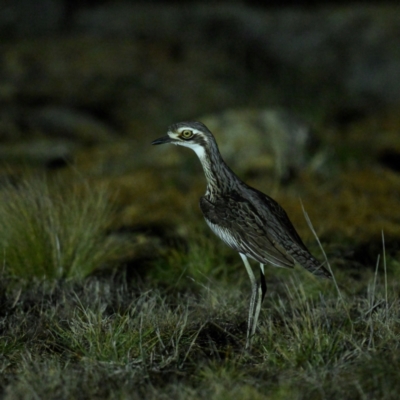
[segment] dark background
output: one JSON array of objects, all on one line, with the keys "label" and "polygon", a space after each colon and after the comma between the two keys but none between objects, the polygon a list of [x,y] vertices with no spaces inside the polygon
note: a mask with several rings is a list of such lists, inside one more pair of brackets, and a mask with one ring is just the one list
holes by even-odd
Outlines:
[{"label": "dark background", "polygon": [[[301,116],[312,124],[324,127],[324,135],[340,132],[346,135],[346,129],[353,123],[388,111],[396,116],[400,97],[400,14],[397,2],[291,1],[208,1],[204,2],[128,1],[108,1],[18,0],[2,2],[0,17],[0,140],[3,145],[0,158],[7,163],[15,159],[47,165],[59,165],[53,160],[73,159],[81,147],[129,137],[138,142],[148,143],[150,135],[158,137],[168,125],[179,120],[194,119],[232,109],[262,109],[279,107]],[[11,146],[28,142],[28,148]],[[365,138],[374,133],[365,131]]]}]

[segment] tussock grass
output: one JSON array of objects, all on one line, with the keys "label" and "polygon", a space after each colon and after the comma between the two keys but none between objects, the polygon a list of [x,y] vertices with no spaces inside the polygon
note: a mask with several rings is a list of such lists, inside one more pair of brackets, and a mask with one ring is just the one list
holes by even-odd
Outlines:
[{"label": "tussock grass", "polygon": [[29,279],[33,277],[42,278],[72,278],[79,279],[85,277],[100,265],[108,260],[116,249],[105,235],[105,230],[112,219],[112,207],[104,190],[90,188],[84,185],[79,188],[75,187],[70,187],[59,180],[50,183],[44,178],[35,177],[17,184],[5,184],[0,190],[0,252],[2,259],[3,269],[9,274]]}]

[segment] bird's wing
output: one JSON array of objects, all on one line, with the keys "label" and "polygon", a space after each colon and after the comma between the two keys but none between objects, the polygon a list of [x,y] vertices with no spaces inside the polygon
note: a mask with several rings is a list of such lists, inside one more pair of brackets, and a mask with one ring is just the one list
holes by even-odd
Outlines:
[{"label": "bird's wing", "polygon": [[286,267],[291,268],[294,264],[294,259],[278,242],[269,232],[268,221],[260,217],[253,205],[248,201],[235,195],[231,196],[226,196],[221,200],[214,202],[209,201],[206,197],[202,197],[200,201],[200,207],[204,215],[207,222],[216,234],[231,247],[240,252],[247,255],[264,264],[269,263],[279,267]]},{"label": "bird's wing", "polygon": [[249,187],[251,195],[250,201],[255,207],[262,218],[267,220],[268,228],[270,234],[276,242],[282,246],[282,250],[291,256],[303,267],[315,275],[327,278],[332,278],[331,273],[325,268],[321,264],[309,251],[298,234],[283,208],[273,199],[261,192],[253,188]]},{"label": "bird's wing", "polygon": [[297,244],[301,249],[308,250],[293,225],[284,209],[272,198],[253,188],[247,187],[250,189],[249,193],[251,194],[249,199],[256,208],[261,218],[262,218],[268,221],[268,227],[271,233],[276,240],[283,244],[288,244],[291,242]]}]

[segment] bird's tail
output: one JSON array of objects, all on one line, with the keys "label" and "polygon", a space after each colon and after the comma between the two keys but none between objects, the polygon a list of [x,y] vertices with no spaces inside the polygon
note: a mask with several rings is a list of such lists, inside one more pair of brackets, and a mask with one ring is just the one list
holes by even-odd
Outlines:
[{"label": "bird's tail", "polygon": [[324,267],[323,263],[319,261],[308,251],[304,249],[298,248],[291,254],[300,265],[313,274],[319,277],[323,278],[332,279],[332,274]]}]

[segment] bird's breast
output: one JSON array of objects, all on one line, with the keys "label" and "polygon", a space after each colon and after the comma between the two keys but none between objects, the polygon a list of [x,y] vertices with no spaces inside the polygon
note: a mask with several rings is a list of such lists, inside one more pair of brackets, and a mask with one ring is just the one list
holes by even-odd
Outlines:
[{"label": "bird's breast", "polygon": [[234,235],[232,235],[232,232],[227,228],[214,223],[205,217],[205,220],[213,232],[224,242],[229,246],[234,249],[237,250],[241,247]]}]

